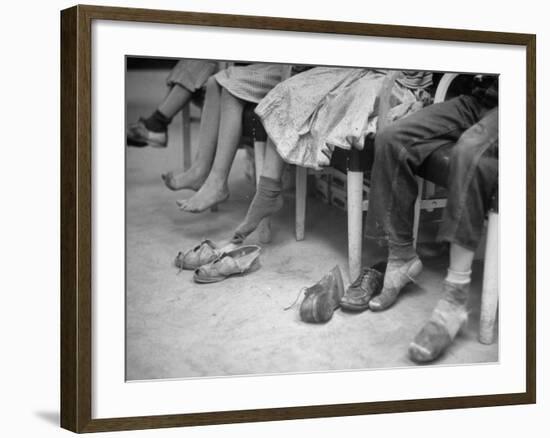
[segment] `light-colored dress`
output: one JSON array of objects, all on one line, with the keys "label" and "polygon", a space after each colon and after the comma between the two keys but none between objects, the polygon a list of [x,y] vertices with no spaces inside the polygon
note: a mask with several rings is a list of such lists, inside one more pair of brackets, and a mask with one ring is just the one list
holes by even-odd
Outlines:
[{"label": "light-colored dress", "polygon": [[249,102],[258,103],[282,80],[282,73],[285,66],[280,64],[276,64],[254,63],[246,66],[233,66],[219,72],[214,76],[219,84],[235,97]]},{"label": "light-colored dress", "polygon": [[185,88],[191,92],[194,92],[205,84],[209,77],[215,73],[218,69],[218,61],[183,59],[178,62],[169,75],[167,79],[167,85],[171,87],[177,84]]},{"label": "light-colored dress", "polygon": [[[390,71],[374,69],[327,67],[317,67],[292,77],[276,86],[257,106],[256,112],[261,119],[266,131],[284,160],[291,163],[316,169],[329,165],[334,147],[346,149],[354,148],[363,149],[366,136],[375,133],[376,129],[378,98],[384,79]],[[396,81],[392,91],[390,119],[395,120],[421,108],[426,94],[425,89],[432,84],[431,72],[404,72]]]}]

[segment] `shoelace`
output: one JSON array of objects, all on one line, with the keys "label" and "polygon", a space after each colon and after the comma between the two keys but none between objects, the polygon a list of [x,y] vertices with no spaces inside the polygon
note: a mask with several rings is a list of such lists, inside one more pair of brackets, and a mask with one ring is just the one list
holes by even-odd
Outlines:
[{"label": "shoelace", "polygon": [[299,300],[300,297],[302,293],[303,292],[309,288],[305,287],[302,287],[298,293],[295,300],[294,301],[291,305],[284,308],[283,310],[285,311],[289,310],[294,307]]},{"label": "shoelace", "polygon": [[355,287],[360,286],[369,272],[374,271],[376,271],[370,268],[364,268],[360,276],[358,276],[354,282],[349,286],[351,287]]}]

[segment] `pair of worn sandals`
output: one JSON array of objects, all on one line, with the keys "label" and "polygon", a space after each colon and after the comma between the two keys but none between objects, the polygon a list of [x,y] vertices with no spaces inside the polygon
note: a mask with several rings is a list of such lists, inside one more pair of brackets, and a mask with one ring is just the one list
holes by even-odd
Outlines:
[{"label": "pair of worn sandals", "polygon": [[300,317],[303,321],[313,323],[322,323],[327,322],[332,318],[334,311],[340,307],[346,310],[358,312],[368,309],[370,300],[381,292],[383,285],[386,263],[383,262],[364,269],[359,276],[349,287],[345,292],[340,268],[336,266],[318,282],[312,286],[305,289],[304,298],[300,307]]},{"label": "pair of worn sandals", "polygon": [[185,252],[179,252],[176,257],[175,262],[175,266],[181,270],[194,270],[194,281],[198,283],[212,283],[222,281],[231,276],[242,275],[252,272],[259,268],[259,259],[261,248],[256,245],[251,245],[237,246],[230,244],[222,247],[209,240],[204,240],[193,248]]}]

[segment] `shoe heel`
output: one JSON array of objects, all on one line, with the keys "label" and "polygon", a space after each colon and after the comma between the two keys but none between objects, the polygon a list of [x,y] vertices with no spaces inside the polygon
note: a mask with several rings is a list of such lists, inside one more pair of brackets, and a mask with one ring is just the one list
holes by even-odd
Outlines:
[{"label": "shoe heel", "polygon": [[315,307],[314,295],[310,295],[305,297],[300,306],[299,312],[301,320],[305,322],[311,323],[316,322]]},{"label": "shoe heel", "polygon": [[327,322],[331,319],[334,312],[334,309],[327,294],[317,295],[312,294],[305,298],[300,307],[300,317],[304,322],[313,323],[323,323]]},{"label": "shoe heel", "polygon": [[337,296],[333,297],[335,302],[334,305],[334,309],[337,309],[340,305],[341,300],[345,294],[345,290],[344,286],[343,279],[340,268],[337,265],[333,270],[332,269],[336,284],[336,295]]}]

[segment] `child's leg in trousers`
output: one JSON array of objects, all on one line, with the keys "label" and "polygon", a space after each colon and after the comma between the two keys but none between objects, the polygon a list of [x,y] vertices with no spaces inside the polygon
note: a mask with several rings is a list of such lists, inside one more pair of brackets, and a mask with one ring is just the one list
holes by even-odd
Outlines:
[{"label": "child's leg in trousers", "polygon": [[244,220],[237,228],[231,240],[234,243],[238,244],[243,242],[258,226],[262,219],[271,215],[281,209],[283,205],[282,186],[281,182],[285,164],[283,160],[278,153],[272,143],[268,141],[266,147],[264,162],[256,189],[256,192]]},{"label": "child's leg in trousers", "polygon": [[476,248],[482,236],[486,215],[492,201],[492,197],[498,185],[498,108],[493,108],[480,121],[465,132],[454,147],[449,167],[448,194],[448,201],[443,214],[442,223],[439,229],[438,240],[442,241],[455,242],[465,247]]},{"label": "child's leg in trousers", "polygon": [[146,118],[141,118],[136,122],[128,125],[126,134],[128,146],[139,147],[151,146],[158,147],[166,147],[168,142],[168,127],[174,117],[184,106],[188,105],[194,91],[200,88],[213,73],[217,67],[217,63],[213,61],[193,60],[180,60],[172,70],[167,80],[168,91],[166,95],[153,112]]},{"label": "child's leg in trousers", "polygon": [[217,140],[220,121],[221,88],[214,77],[210,77],[207,82],[205,98],[203,106],[199,132],[198,147],[191,168],[186,171],[181,169],[163,174],[162,178],[169,189],[174,190],[188,189],[199,190],[209,174],[216,151]]},{"label": "child's leg in trousers", "polygon": [[191,96],[191,92],[185,88],[177,84],[172,86],[168,94],[158,107],[146,118],[141,118],[136,122],[128,125],[126,133],[127,142],[127,146],[143,147],[148,145],[158,147],[166,147],[168,142],[168,127],[171,122],[173,117],[182,107],[188,103]]},{"label": "child's leg in trousers", "polygon": [[184,105],[188,104],[191,97],[191,92],[182,86],[176,84],[171,87],[168,93],[161,103],[157,107],[147,118],[143,119],[143,123],[146,129],[155,133],[166,133],[169,125],[171,122],[175,114],[182,109]]},{"label": "child's leg in trousers", "polygon": [[376,238],[384,237],[388,242],[389,254],[382,292],[370,301],[369,306],[372,311],[385,310],[394,304],[404,286],[414,280],[422,270],[422,264],[413,246],[413,227],[414,207],[418,189],[416,175],[419,167],[432,152],[450,143],[454,144],[463,132],[479,118],[479,103],[472,97],[459,97],[443,103],[431,106],[391,125],[377,134],[375,142],[375,158],[371,178],[371,190],[369,194],[369,211],[367,215],[367,234]]},{"label": "child's leg in trousers", "polygon": [[193,93],[204,85],[209,77],[214,73],[217,67],[217,63],[213,61],[195,60],[180,60],[172,70],[167,80],[169,90],[162,102],[158,105],[157,110],[166,117],[171,120],[184,106],[188,104]]},{"label": "child's leg in trousers", "polygon": [[479,123],[464,133],[455,147],[451,160],[449,179],[449,198],[440,232],[439,238],[451,242],[450,251],[450,264],[447,276],[443,284],[443,295],[437,304],[430,318],[411,344],[409,350],[410,357],[417,362],[427,362],[435,360],[451,345],[460,329],[467,321],[468,316],[466,307],[469,291],[472,264],[475,251],[481,238],[484,219],[490,204],[490,198],[498,182],[498,163],[496,157],[492,156],[494,149],[498,149],[498,108],[487,114]]},{"label": "child's leg in trousers", "polygon": [[241,136],[242,128],[242,116],[245,102],[232,95],[226,90],[222,88],[220,114],[220,120],[216,150],[215,157],[209,175],[200,189],[194,196],[187,200],[177,201],[180,209],[190,212],[201,212],[219,203],[224,201],[229,197],[229,193],[227,181],[229,174]]}]

